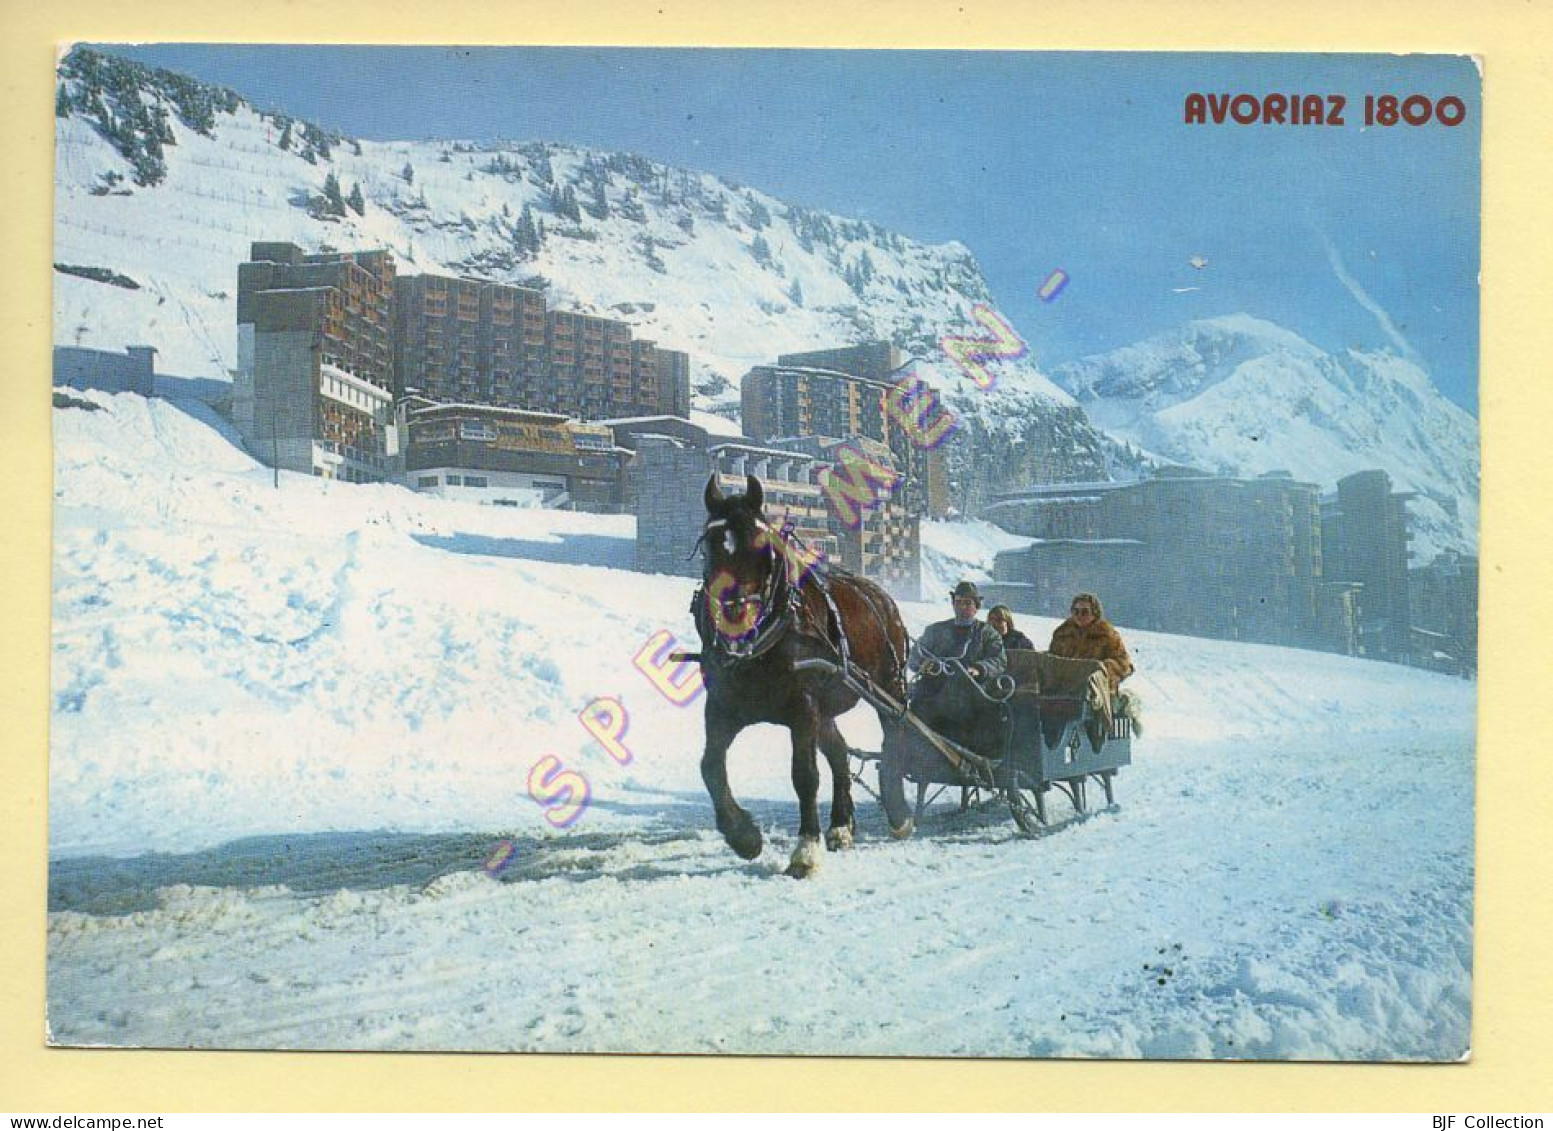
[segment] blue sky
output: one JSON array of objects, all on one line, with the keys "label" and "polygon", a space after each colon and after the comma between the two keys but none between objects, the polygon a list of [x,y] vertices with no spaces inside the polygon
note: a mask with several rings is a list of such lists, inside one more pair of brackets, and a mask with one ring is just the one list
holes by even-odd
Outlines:
[{"label": "blue sky", "polygon": [[[1387,347],[1416,357],[1452,401],[1477,412],[1481,84],[1470,59],[1443,56],[670,50],[649,49],[273,47],[167,45],[112,49],[134,58],[232,87],[261,108],[281,109],[364,138],[544,139],[633,152],[726,176],[789,201],[870,219],[924,241],[959,239],[974,252],[997,299],[1045,366],[1118,346],[1197,318],[1243,311],[1278,322],[1327,349]],[[1342,94],[1348,102],[1344,127],[1184,125],[1183,99],[1192,92]],[[1462,126],[1362,127],[1363,97],[1387,93],[1460,97],[1468,110]],[[1058,268],[1071,280],[1051,303],[1036,297],[1042,282]]]}]

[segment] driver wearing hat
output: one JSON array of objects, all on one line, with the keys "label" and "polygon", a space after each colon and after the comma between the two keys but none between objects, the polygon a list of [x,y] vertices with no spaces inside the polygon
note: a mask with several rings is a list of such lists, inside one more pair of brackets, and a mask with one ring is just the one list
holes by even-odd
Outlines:
[{"label": "driver wearing hat", "polygon": [[1003,641],[997,630],[975,617],[982,603],[978,588],[970,581],[960,581],[950,594],[954,612],[953,618],[929,625],[912,649],[907,666],[929,678],[947,674],[946,661],[956,660],[963,664],[974,679],[984,685],[1003,673],[1007,665]]}]

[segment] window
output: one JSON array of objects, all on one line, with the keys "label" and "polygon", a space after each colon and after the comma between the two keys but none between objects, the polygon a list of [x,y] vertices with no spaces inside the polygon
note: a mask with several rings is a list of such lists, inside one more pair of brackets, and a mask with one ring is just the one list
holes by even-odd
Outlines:
[{"label": "window", "polygon": [[483,488],[488,487],[488,481],[487,477],[481,476],[466,476],[464,479],[464,486],[468,487]]},{"label": "window", "polygon": [[446,478],[446,484],[453,486],[458,486],[462,485],[462,480],[460,476],[456,475],[448,475]]},{"label": "window", "polygon": [[439,485],[439,476],[423,476],[418,478],[417,485],[418,489],[423,489],[431,487],[435,487]]}]

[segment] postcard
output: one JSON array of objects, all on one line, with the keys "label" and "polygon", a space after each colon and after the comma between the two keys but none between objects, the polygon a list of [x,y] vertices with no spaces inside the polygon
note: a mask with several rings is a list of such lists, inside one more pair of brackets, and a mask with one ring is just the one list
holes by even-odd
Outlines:
[{"label": "postcard", "polygon": [[55,1045],[112,1047],[1300,1061],[1458,1061],[1471,1056],[1479,492],[1478,349],[1482,78],[1460,55],[76,44],[60,51],[55,100],[53,607],[49,785],[48,1031]]}]

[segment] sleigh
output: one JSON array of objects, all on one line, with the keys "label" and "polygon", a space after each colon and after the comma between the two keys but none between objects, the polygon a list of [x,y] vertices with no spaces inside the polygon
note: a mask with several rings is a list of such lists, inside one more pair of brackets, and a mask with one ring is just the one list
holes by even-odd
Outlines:
[{"label": "sleigh", "polygon": [[[1114,782],[1119,771],[1131,763],[1133,722],[1114,710],[1104,689],[1104,668],[1097,661],[1063,660],[1040,653],[1010,652],[1010,673],[985,691],[961,669],[955,673],[988,702],[978,708],[994,725],[981,727],[974,748],[950,727],[935,727],[849,666],[822,660],[804,661],[805,665],[836,674],[888,719],[880,752],[853,750],[854,780],[870,793],[867,768],[877,767],[878,794],[893,836],[909,836],[929,805],[946,791],[958,788],[962,812],[982,802],[1003,800],[1022,833],[1035,837],[1117,807]],[[1090,797],[1090,786],[1098,786],[1104,801]],[[914,786],[914,802],[907,797]]]}]

